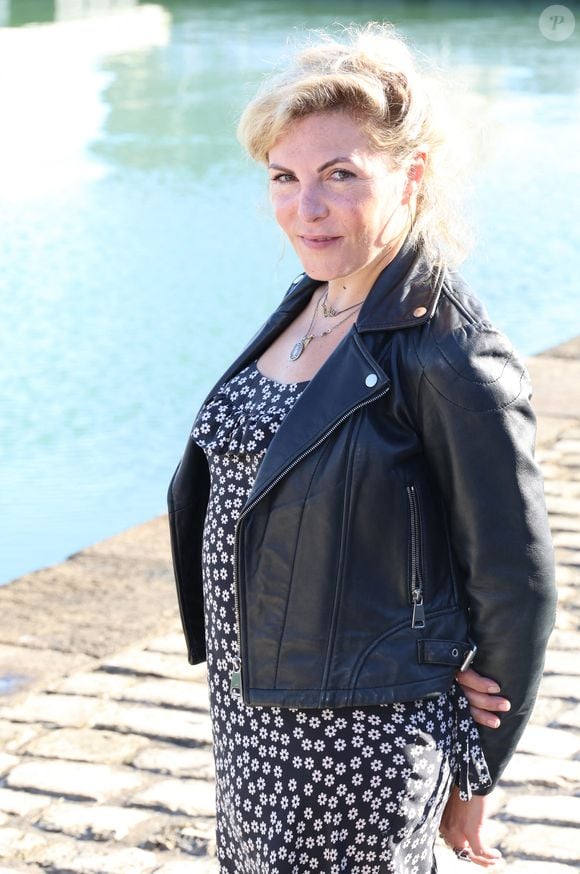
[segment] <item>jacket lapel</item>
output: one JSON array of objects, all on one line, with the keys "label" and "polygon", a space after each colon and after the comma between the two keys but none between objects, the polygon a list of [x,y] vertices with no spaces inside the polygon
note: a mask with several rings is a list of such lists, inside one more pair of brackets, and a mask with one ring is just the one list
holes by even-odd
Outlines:
[{"label": "jacket lapel", "polygon": [[388,378],[366,348],[354,325],[320,368],[287,414],[273,438],[261,464],[247,503],[251,502],[267,489],[281,474],[306,452],[311,449],[355,409],[387,391],[390,383]]}]

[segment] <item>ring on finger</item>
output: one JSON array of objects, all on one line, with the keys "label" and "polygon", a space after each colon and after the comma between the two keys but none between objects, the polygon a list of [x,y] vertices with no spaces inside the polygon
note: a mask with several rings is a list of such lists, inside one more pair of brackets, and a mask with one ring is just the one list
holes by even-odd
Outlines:
[{"label": "ring on finger", "polygon": [[470,851],[466,848],[452,848],[454,853],[459,860],[470,862],[471,861],[470,856]]}]

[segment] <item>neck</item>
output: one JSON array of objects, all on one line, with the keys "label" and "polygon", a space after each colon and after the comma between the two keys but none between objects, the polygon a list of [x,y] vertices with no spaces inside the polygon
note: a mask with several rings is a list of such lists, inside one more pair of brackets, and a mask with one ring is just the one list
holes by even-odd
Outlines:
[{"label": "neck", "polygon": [[383,253],[374,261],[360,270],[350,275],[329,280],[323,290],[328,287],[328,302],[337,309],[341,309],[364,300],[380,273],[396,257],[406,237],[402,236],[387,247]]}]

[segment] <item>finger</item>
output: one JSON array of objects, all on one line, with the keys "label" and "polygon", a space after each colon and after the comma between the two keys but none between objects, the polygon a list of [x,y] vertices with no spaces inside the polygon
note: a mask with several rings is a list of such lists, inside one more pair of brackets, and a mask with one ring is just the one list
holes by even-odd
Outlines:
[{"label": "finger", "polygon": [[483,726],[494,729],[498,728],[501,724],[501,720],[496,715],[485,710],[470,706],[470,711],[475,722]]},{"label": "finger", "polygon": [[457,672],[456,677],[457,681],[463,686],[469,687],[481,692],[492,694],[496,694],[500,692],[500,687],[494,680],[482,676],[470,667],[464,671]]},{"label": "finger", "polygon": [[499,870],[503,862],[503,859],[489,859],[481,857],[478,857],[472,854],[468,855],[468,861],[486,869],[493,870]]},{"label": "finger", "polygon": [[469,861],[482,867],[489,868],[496,868],[500,866],[503,861],[503,858],[500,852],[489,847],[485,852],[477,853],[472,849],[470,849],[469,856]]},{"label": "finger", "polygon": [[[492,848],[481,849],[481,852],[476,853],[467,841],[450,845],[452,850],[458,859],[471,862],[485,868],[493,869],[499,867],[503,862],[503,857],[499,851]],[[463,856],[458,854],[462,852]]]},{"label": "finger", "polygon": [[462,692],[468,700],[470,704],[484,710],[493,711],[499,711],[506,712],[510,710],[511,706],[510,702],[501,696],[490,695],[465,688]]},{"label": "finger", "polygon": [[467,841],[472,853],[476,856],[483,858],[501,858],[501,852],[487,843],[484,839],[484,835],[476,831],[473,835],[472,839]]},{"label": "finger", "polygon": [[484,839],[484,835],[477,830],[468,843],[470,850],[470,859],[477,864],[487,867],[498,864],[502,859],[502,855],[500,851],[486,843]]}]

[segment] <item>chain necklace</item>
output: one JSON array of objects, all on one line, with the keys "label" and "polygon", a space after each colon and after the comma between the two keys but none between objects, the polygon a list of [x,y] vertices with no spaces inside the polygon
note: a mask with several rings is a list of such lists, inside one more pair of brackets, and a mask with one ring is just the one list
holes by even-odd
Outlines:
[{"label": "chain necklace", "polygon": [[[306,334],[295,343],[290,353],[290,360],[295,361],[301,356],[311,340],[320,338],[333,332],[349,318],[351,314],[350,312],[338,323],[318,334],[310,334],[322,299],[320,296],[315,307],[314,313],[308,328]],[[350,310],[361,306],[363,301],[346,309]]]},{"label": "chain necklace", "polygon": [[335,310],[332,304],[327,303],[328,293],[328,286],[322,299],[323,314],[325,318],[331,317],[335,317],[339,315],[357,307],[361,306],[364,301],[358,303],[345,308],[341,310]]}]

